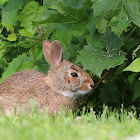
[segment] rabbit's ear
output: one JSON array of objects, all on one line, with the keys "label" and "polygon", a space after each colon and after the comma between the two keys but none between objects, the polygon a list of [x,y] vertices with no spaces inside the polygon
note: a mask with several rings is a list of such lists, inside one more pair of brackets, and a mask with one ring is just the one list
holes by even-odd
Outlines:
[{"label": "rabbit's ear", "polygon": [[57,66],[61,63],[62,59],[62,52],[63,50],[61,44],[58,40],[56,40],[52,42],[50,53],[50,61],[52,65],[57,65]]},{"label": "rabbit's ear", "polygon": [[52,42],[48,40],[45,40],[42,45],[43,47],[44,56],[46,60],[49,64],[51,64],[50,59],[50,53]]}]

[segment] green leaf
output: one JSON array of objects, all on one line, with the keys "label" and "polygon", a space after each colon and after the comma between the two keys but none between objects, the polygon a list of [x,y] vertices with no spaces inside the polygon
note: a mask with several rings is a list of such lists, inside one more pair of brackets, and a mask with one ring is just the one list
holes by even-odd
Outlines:
[{"label": "green leaf", "polygon": [[112,78],[112,80],[115,80],[118,76],[119,75],[122,73],[127,64],[127,61],[126,61],[120,65],[116,70]]},{"label": "green leaf", "polygon": [[136,72],[140,72],[140,58],[138,58],[134,60],[129,66],[124,69],[124,71],[129,71]]},{"label": "green leaf", "polygon": [[97,1],[98,0],[94,1],[93,6],[92,6],[94,13],[93,11],[94,15],[94,21],[96,25],[97,30],[98,28],[99,33],[104,34],[106,31],[107,26],[108,22],[110,19],[111,18],[115,16],[118,12],[119,10],[120,12],[121,2],[122,4],[121,0],[116,1],[114,0],[115,1],[109,0],[99,0]]},{"label": "green leaf", "polygon": [[4,42],[5,41],[0,41],[0,60],[2,58],[6,50],[6,47],[4,46],[6,46]]},{"label": "green leaf", "polygon": [[87,27],[89,30],[91,36],[94,35],[94,34],[96,30],[96,29],[93,18],[92,17],[87,26]]},{"label": "green leaf", "polygon": [[114,0],[97,0],[93,5],[92,7],[94,11],[94,17],[97,17],[102,15],[103,14],[108,13],[109,14],[117,9],[121,2],[121,0],[116,0],[118,1]]},{"label": "green leaf", "polygon": [[83,17],[84,9],[83,8],[79,9],[74,9],[70,7],[67,7],[65,8],[69,10],[67,14],[65,15],[64,15],[60,13],[51,14],[49,18],[45,20],[39,22],[40,24],[51,23],[72,23],[79,22]]},{"label": "green leaf", "polygon": [[126,50],[127,48],[127,52],[128,52],[136,46],[137,42],[139,42],[140,39],[135,37],[128,37],[130,38],[126,38],[125,44]]},{"label": "green leaf", "polygon": [[130,26],[130,22],[124,10],[124,8],[121,8],[121,10],[118,15],[113,17],[110,22],[109,25],[110,25],[113,32],[116,32],[114,33],[118,36],[120,36],[123,31],[126,31],[127,27]]},{"label": "green leaf", "polygon": [[22,53],[24,54],[18,56],[18,57],[13,59],[9,64],[9,66],[6,71],[2,74],[2,78],[0,79],[0,83],[6,79],[8,77],[16,72],[23,70],[36,70],[44,73],[48,73],[47,72],[49,68],[49,64],[46,61],[42,52],[43,52],[41,47],[32,47],[29,52],[28,55],[26,53]]},{"label": "green leaf", "polygon": [[127,16],[133,23],[139,27],[140,27],[140,1],[138,0],[126,0],[124,1],[123,2],[125,11]]},{"label": "green leaf", "polygon": [[101,40],[101,35],[97,33],[96,33],[92,35],[87,35],[85,36],[88,46],[89,44],[94,46],[98,48],[102,48],[103,46],[103,42]]},{"label": "green leaf", "polygon": [[108,86],[100,89],[101,92],[100,97],[103,102],[108,105],[112,104],[116,103],[114,104],[119,105],[121,100],[121,97],[118,89],[116,85],[113,85],[112,83]]},{"label": "green leaf", "polygon": [[8,2],[4,8],[2,12],[2,21],[3,23],[7,23],[11,25],[14,25],[16,23],[18,15],[18,11],[20,7],[24,2],[24,0],[8,0]]},{"label": "green leaf", "polygon": [[98,33],[96,33],[96,29],[93,19],[91,19],[87,26],[88,29],[90,33],[90,35],[85,35],[85,37],[88,45],[89,44],[90,44],[96,47],[102,47],[103,45],[103,43],[101,41],[101,35]]},{"label": "green leaf", "polygon": [[62,30],[57,30],[57,32],[56,30],[51,38],[51,41],[58,40],[60,41],[63,47],[63,56],[65,59],[69,59],[70,53],[69,49],[71,45],[71,42],[72,36],[71,32],[61,31]]},{"label": "green leaf", "polygon": [[13,33],[8,35],[7,40],[12,41],[16,41],[17,37],[16,34]]},{"label": "green leaf", "polygon": [[68,30],[70,33],[71,31],[73,35],[76,36],[82,36],[84,33],[85,29],[87,25],[87,20],[82,20],[82,21],[70,24],[69,23]]},{"label": "green leaf", "polygon": [[14,59],[13,60],[13,61],[9,63],[9,66],[6,71],[2,74],[2,78],[0,79],[0,83],[6,79],[8,77],[18,71],[16,71],[16,70],[19,65],[21,64],[22,60],[24,60],[28,61],[29,59],[25,53],[21,55]]},{"label": "green leaf", "polygon": [[104,15],[102,15],[97,17],[94,19],[95,25],[96,23],[96,28],[97,28],[99,33],[104,34],[106,31],[108,21],[104,18]]},{"label": "green leaf", "polygon": [[[56,1],[52,0],[49,0],[45,1],[44,7],[47,7],[48,8],[44,14],[50,15],[46,20],[38,22],[41,24],[50,23],[73,23],[80,22],[82,20],[84,13],[85,9],[84,8],[85,5],[84,4],[86,1],[87,0],[83,0],[77,1],[77,0],[72,2],[72,3],[68,1],[62,0],[58,0]],[[79,5],[77,9],[77,4]],[[82,5],[83,4],[83,7]]]},{"label": "green leaf", "polygon": [[[30,60],[32,61],[28,60],[29,61],[22,60],[20,64],[17,68],[16,71],[28,70],[32,69],[35,65],[34,61]],[[27,66],[28,66],[28,67],[27,68]]]},{"label": "green leaf", "polygon": [[19,33],[21,34],[21,36],[29,37],[33,37],[33,34],[28,31],[24,29],[20,30],[19,29]]},{"label": "green leaf", "polygon": [[0,83],[2,82],[8,77],[16,72],[23,70],[29,70],[27,69],[34,70],[40,70],[42,72],[47,72],[47,71],[49,67],[49,66],[45,60],[42,52],[42,48],[38,47],[33,47],[35,48],[30,49],[28,56],[26,55],[28,54],[24,53],[23,54],[18,56],[18,57],[13,59],[9,64],[9,66],[6,71],[2,74],[2,78],[0,79]]},{"label": "green leaf", "polygon": [[104,46],[105,47],[101,47],[101,48],[90,45],[84,46],[84,49],[80,52],[78,57],[76,61],[77,62],[81,62],[83,66],[83,67],[86,71],[87,69],[91,71],[94,74],[100,77],[102,72],[104,69],[108,69],[116,67],[116,66],[121,64],[126,60],[125,55],[125,53],[120,50],[121,44],[121,40],[113,33],[109,31],[103,36],[102,35],[102,39]]},{"label": "green leaf", "polygon": [[40,7],[38,2],[32,1],[30,2],[24,7],[19,16],[18,19],[21,23],[21,26],[25,28],[27,30],[33,34],[37,31],[35,30],[33,24],[32,26],[32,22],[33,20],[34,22],[39,15],[37,14],[40,14],[40,9],[43,7]]},{"label": "green leaf", "polygon": [[[53,6],[58,4],[61,3],[62,3],[67,6],[77,9],[79,9],[85,6],[87,0],[75,0],[71,2],[72,1],[62,0],[45,0],[44,2],[44,6],[46,6],[48,8],[54,7]],[[57,7],[60,8],[62,7]]]},{"label": "green leaf", "polygon": [[34,47],[36,48],[31,48],[29,52],[30,57],[27,58],[29,59],[23,60],[22,60],[20,64],[17,68],[16,71],[27,70],[27,69],[30,70],[34,70],[39,71],[44,73],[48,73],[47,72],[49,68],[49,65],[46,61],[42,52],[42,51],[43,50],[38,47]]},{"label": "green leaf", "polygon": [[140,73],[137,73],[133,72],[132,74],[128,76],[128,80],[131,85],[133,85],[134,81],[135,81],[139,74]]},{"label": "green leaf", "polygon": [[140,97],[140,81],[137,80],[134,84],[134,92],[133,101],[138,98]]},{"label": "green leaf", "polygon": [[14,33],[14,27],[11,25],[7,23],[2,23],[3,26],[7,28],[6,29],[9,31],[10,29],[11,33]]},{"label": "green leaf", "polygon": [[106,34],[102,36],[102,40],[105,46],[106,48],[107,46],[106,50],[107,49],[113,48],[114,50],[112,51],[114,51],[121,48],[122,43],[121,39],[117,37],[114,33],[109,30],[109,31],[105,33]]},{"label": "green leaf", "polygon": [[9,0],[1,0],[0,2],[0,6],[2,6]]},{"label": "green leaf", "polygon": [[[44,14],[47,15],[49,15],[50,16],[46,18],[46,20],[39,21],[38,23],[41,24],[52,23],[50,24],[54,29],[58,29],[67,31],[71,31],[73,35],[78,36],[82,36],[84,33],[84,31],[88,22],[89,16],[92,12],[88,12],[92,10],[90,9],[84,9],[84,5],[85,7],[89,2],[90,1],[82,0],[79,1],[75,0],[79,3],[80,3],[78,7],[80,8],[75,8],[77,7],[76,5],[72,6],[75,1],[74,1],[71,6],[71,2],[67,2],[62,0],[58,1],[60,0],[55,1],[51,0],[53,1],[46,1],[44,5],[44,7],[47,7],[45,10]],[[83,2],[83,8],[81,5]]]}]

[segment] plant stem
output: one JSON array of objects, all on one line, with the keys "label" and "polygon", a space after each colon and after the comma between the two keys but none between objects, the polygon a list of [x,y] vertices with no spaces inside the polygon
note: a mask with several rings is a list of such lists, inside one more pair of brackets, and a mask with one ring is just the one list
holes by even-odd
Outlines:
[{"label": "plant stem", "polygon": [[126,38],[129,38],[136,29],[136,25],[131,32],[130,32]]}]

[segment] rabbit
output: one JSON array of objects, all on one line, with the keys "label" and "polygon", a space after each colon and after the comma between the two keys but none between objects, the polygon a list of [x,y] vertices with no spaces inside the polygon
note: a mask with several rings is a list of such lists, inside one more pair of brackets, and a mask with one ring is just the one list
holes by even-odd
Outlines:
[{"label": "rabbit", "polygon": [[79,67],[68,61],[69,60],[62,59],[62,52],[63,50],[61,44],[58,40],[56,40],[52,42],[48,40],[45,40],[42,45],[43,47],[44,56],[46,60],[50,65],[50,70],[49,70],[47,75],[43,73],[37,71],[31,70],[24,70],[16,73],[7,78],[4,82],[0,84],[0,112],[4,110],[7,115],[9,115],[13,114],[15,109],[14,109],[16,106],[16,112],[20,111],[24,112],[25,107],[27,108],[28,112],[31,112],[31,106],[30,102],[35,100],[35,110],[39,109],[44,110],[48,113],[53,114],[60,111],[62,106],[66,108],[67,110],[71,110],[74,112],[77,108],[79,104],[78,100],[84,96],[82,95],[88,94],[86,93],[90,92],[94,85],[94,83],[91,77],[83,70]]}]

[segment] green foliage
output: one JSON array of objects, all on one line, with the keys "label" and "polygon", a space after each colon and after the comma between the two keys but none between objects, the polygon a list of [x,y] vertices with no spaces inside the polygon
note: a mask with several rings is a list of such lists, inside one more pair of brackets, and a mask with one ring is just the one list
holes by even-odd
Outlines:
[{"label": "green foliage", "polygon": [[12,74],[21,70],[31,69],[47,73],[49,66],[44,58],[41,44],[45,39],[54,40],[60,40],[63,47],[63,57],[78,65],[89,72],[92,75],[94,75],[93,79],[95,83],[108,71],[107,75],[90,97],[84,106],[92,107],[96,106],[96,111],[100,110],[103,103],[107,104],[113,107],[120,107],[120,105],[124,103],[124,107],[128,109],[133,105],[140,109],[139,99],[140,99],[139,91],[140,87],[139,79],[140,50],[139,46],[140,36],[140,4],[139,0],[119,0],[115,1],[109,0],[75,0],[71,1],[63,0],[46,0],[42,3],[38,0],[2,0],[0,3],[0,77],[1,75],[0,83]]},{"label": "green foliage", "polygon": [[20,30],[19,31],[20,35],[26,37],[33,37],[33,34],[24,29]]},{"label": "green foliage", "polygon": [[140,9],[139,11],[140,7],[140,1],[138,0],[132,1],[134,0],[126,0],[128,1],[124,1],[123,5],[124,4],[125,11],[127,15],[129,20],[133,22],[133,23],[139,27],[140,27],[140,15],[139,17],[140,13]]},{"label": "green foliage", "polygon": [[122,6],[120,13],[118,13],[118,15],[112,18],[109,25],[110,25],[110,26],[112,30],[112,31],[116,33],[116,35],[120,36],[123,31],[126,31],[128,26],[130,26],[130,23],[128,22],[130,22],[127,17],[127,16],[123,7]]},{"label": "green foliage", "polygon": [[1,82],[11,75],[11,74],[15,74],[13,73],[23,70],[40,70],[38,71],[46,73],[48,69],[48,64],[44,64],[44,63],[40,61],[44,61],[40,59],[42,59],[42,52],[39,48],[35,48],[30,50],[28,55],[25,53],[24,52],[21,56],[20,54],[17,58],[14,58],[12,62],[10,62],[8,67],[6,71],[2,74],[2,78],[0,79],[0,83]]},{"label": "green foliage", "polygon": [[136,72],[140,72],[140,58],[138,58],[134,60],[129,66],[124,69],[124,71],[131,71]]},{"label": "green foliage", "polygon": [[103,41],[103,46],[97,47],[95,47],[91,45],[85,46],[83,50],[79,53],[79,55],[77,59],[77,62],[81,62],[83,66],[84,69],[88,69],[89,70],[94,74],[100,77],[102,73],[103,70],[106,69],[114,68],[116,66],[122,64],[125,60],[125,54],[120,50],[121,44],[121,40],[115,36],[115,34],[109,31],[107,33],[101,37],[102,43]]},{"label": "green foliage", "polygon": [[36,31],[34,28],[33,24],[32,26],[32,21],[36,21],[38,17],[39,18],[41,15],[42,11],[42,7],[38,5],[40,4],[39,3],[34,1],[32,1],[28,3],[20,13],[18,17],[18,20],[21,24],[20,25],[30,32],[34,34]]},{"label": "green foliage", "polygon": [[20,7],[24,2],[24,0],[19,0],[21,1],[17,0],[11,0],[13,1],[8,1],[8,2],[4,8],[3,7],[2,16],[2,22],[7,23],[11,25],[14,25],[16,23],[18,16],[18,11]]},{"label": "green foliage", "polygon": [[136,80],[138,81],[135,81],[134,86],[134,92],[133,101],[139,97],[140,97],[140,81]]},{"label": "green foliage", "polygon": [[[105,104],[109,104],[107,105],[113,104],[111,105],[116,104],[120,104],[121,100],[120,102],[120,93],[116,85],[111,84],[108,86],[100,89],[101,93],[100,97],[103,101],[104,99]],[[104,98],[104,97],[108,97],[109,98]]]}]

